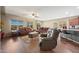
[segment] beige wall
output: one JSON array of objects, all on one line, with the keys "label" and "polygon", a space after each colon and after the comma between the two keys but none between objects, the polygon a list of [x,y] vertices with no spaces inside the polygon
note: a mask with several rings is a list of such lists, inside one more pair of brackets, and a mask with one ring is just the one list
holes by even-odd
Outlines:
[{"label": "beige wall", "polygon": [[20,20],[24,22],[32,22],[33,23],[32,26],[33,24],[33,29],[37,29],[37,21],[35,19],[23,17],[10,14],[6,14],[5,10],[5,7],[4,10],[5,14],[2,15],[2,20],[3,18],[2,23],[3,21],[4,25],[2,29],[5,33],[11,32],[11,25],[9,21],[9,20],[14,19]]},{"label": "beige wall", "polygon": [[0,32],[1,30],[1,5],[0,7]]},{"label": "beige wall", "polygon": [[[9,20],[14,19],[20,20],[24,22],[32,22],[33,23],[32,26],[33,24],[33,29],[37,29],[37,23],[36,19],[28,18],[19,16],[17,15],[7,14],[4,16],[3,14],[3,20],[4,18],[3,23],[4,21],[4,27],[3,28],[4,32],[10,32],[11,30],[11,26],[9,22]],[[39,22],[39,21],[38,20],[38,22]],[[6,29],[6,30],[5,31],[5,29]]]},{"label": "beige wall", "polygon": [[33,29],[37,29],[37,24],[40,24],[40,26],[43,24],[42,21],[34,19],[33,22]]},{"label": "beige wall", "polygon": [[6,28],[7,23],[6,25],[7,21],[4,19],[6,19],[5,16],[5,7],[1,7],[1,24],[2,28],[1,28],[3,32],[8,32],[6,30],[9,28]]},{"label": "beige wall", "polygon": [[37,24],[35,19],[33,19],[22,17],[10,14],[5,14],[5,17],[3,14],[3,18],[6,20],[3,20],[4,24],[3,29],[5,33],[11,32],[11,26],[9,20],[14,19],[20,20],[24,22],[32,22],[33,24],[33,29],[37,29]]},{"label": "beige wall", "polygon": [[0,23],[1,21],[1,6],[0,8]]},{"label": "beige wall", "polygon": [[35,19],[33,21],[33,29],[37,29],[37,23]]},{"label": "beige wall", "polygon": [[1,5],[0,7],[0,21],[1,19]]},{"label": "beige wall", "polygon": [[[62,28],[63,24],[64,25],[68,26],[66,27],[69,28],[69,19],[76,18],[76,16],[72,17],[65,18],[57,19],[53,19],[48,21],[44,21],[42,25],[40,26],[45,27],[56,28],[57,27],[58,28]],[[61,26],[60,27],[60,25],[61,25]]]},{"label": "beige wall", "polygon": [[53,20],[45,21],[42,26],[43,27],[47,27],[54,28],[58,27],[56,28],[61,28],[60,24],[61,25],[66,24],[67,26],[67,19],[57,19]]}]

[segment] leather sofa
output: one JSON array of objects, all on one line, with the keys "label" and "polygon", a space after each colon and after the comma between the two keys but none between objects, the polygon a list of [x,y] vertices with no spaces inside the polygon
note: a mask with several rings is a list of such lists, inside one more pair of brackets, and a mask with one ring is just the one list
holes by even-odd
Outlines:
[{"label": "leather sofa", "polygon": [[0,40],[4,38],[4,32],[0,32]]},{"label": "leather sofa", "polygon": [[26,35],[30,34],[28,33],[33,31],[31,30],[33,29],[26,27],[22,28],[18,28],[20,29],[16,31],[16,35],[21,36]]},{"label": "leather sofa", "polygon": [[51,34],[53,36],[49,37],[51,36],[41,39],[43,40],[40,42],[40,50],[43,51],[50,51],[56,47],[57,45],[57,39],[59,35],[59,31],[55,29],[54,29],[50,31],[54,31],[49,33],[46,35]]},{"label": "leather sofa", "polygon": [[38,29],[37,32],[42,33],[46,33],[48,30],[48,28],[42,27]]}]

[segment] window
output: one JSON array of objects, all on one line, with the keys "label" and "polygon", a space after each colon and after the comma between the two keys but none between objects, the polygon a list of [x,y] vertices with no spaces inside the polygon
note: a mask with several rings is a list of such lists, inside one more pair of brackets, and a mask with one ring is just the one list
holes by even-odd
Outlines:
[{"label": "window", "polygon": [[16,29],[20,26],[23,26],[24,22],[23,24],[23,21],[18,20],[14,19],[11,19],[10,22],[11,26],[11,30],[18,30]]}]

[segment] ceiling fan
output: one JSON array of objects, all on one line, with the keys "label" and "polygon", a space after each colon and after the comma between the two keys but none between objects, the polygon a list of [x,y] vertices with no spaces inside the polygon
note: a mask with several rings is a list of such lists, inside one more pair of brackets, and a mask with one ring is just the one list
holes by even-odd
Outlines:
[{"label": "ceiling fan", "polygon": [[40,18],[37,12],[32,12],[32,16],[35,18]]}]

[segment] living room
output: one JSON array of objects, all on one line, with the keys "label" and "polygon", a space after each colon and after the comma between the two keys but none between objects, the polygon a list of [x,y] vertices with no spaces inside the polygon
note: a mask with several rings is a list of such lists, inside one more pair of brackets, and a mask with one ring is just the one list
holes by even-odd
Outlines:
[{"label": "living room", "polygon": [[[43,7],[39,6],[40,7],[35,6],[29,6],[31,7],[27,6],[24,7],[20,6],[2,6],[1,9],[2,11],[1,12],[0,31],[1,29],[0,33],[2,45],[2,51],[0,52],[16,52],[14,53],[21,52],[35,53],[44,52],[55,53],[70,52],[70,53],[79,52],[79,46],[78,41],[79,43],[79,36],[78,38],[79,32],[79,16],[78,11],[79,13],[79,8],[77,7],[70,7],[72,6],[66,7],[67,6],[63,7],[63,6],[58,7],[52,6],[51,7],[45,6],[41,6]],[[56,32],[61,34],[57,34],[53,33],[52,36],[53,34],[55,35],[53,39],[56,39],[56,43],[55,41],[53,42],[49,42],[51,40],[52,39],[48,39],[50,37],[50,35],[48,36],[49,32],[48,34],[49,29],[54,30],[54,29],[58,30]],[[43,46],[42,47],[43,40],[41,39],[43,39],[50,40],[46,42],[48,42],[46,45],[45,44],[45,40],[44,43],[45,46]],[[68,47],[69,45],[70,47],[70,48]],[[47,36],[48,38],[46,39]],[[58,10],[59,8],[59,12]],[[40,43],[41,41],[42,43]],[[75,46],[76,44],[76,48]],[[72,43],[73,42],[75,43]]]}]

